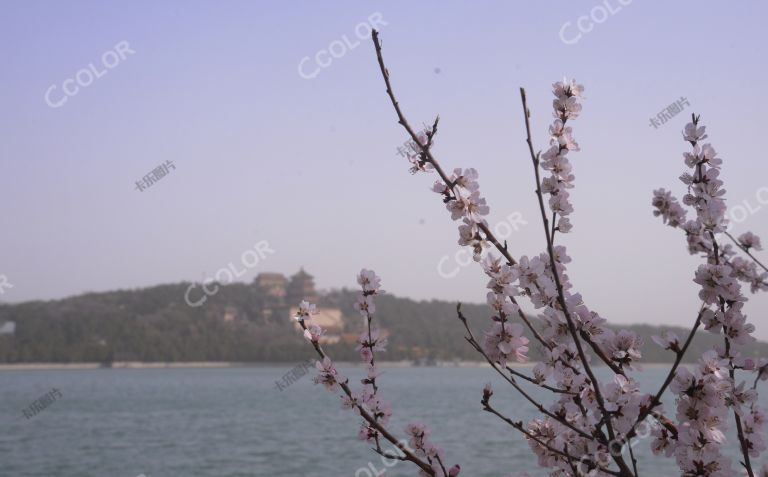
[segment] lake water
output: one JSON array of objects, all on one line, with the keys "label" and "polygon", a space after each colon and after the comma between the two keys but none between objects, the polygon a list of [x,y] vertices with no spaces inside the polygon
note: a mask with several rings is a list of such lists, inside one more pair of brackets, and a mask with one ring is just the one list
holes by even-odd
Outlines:
[{"label": "lake water", "polygon": [[[274,384],[292,365],[268,367],[208,369],[121,369],[0,371],[0,476],[5,477],[166,477],[365,477],[385,468],[380,457],[356,438],[359,418],[340,407],[338,398],[312,382],[309,374],[280,392]],[[380,380],[383,396],[393,402],[393,429],[399,436],[406,421],[425,421],[433,430],[433,441],[445,449],[448,462],[462,464],[462,475],[474,477],[501,477],[523,470],[533,471],[533,475],[547,475],[535,463],[521,434],[482,410],[479,403],[484,382],[494,382],[496,405],[512,418],[526,420],[534,416],[531,406],[496,378],[489,368],[385,368]],[[649,456],[647,441],[639,442],[641,475],[663,476],[678,475],[672,460]],[[31,419],[24,418],[22,410],[55,387],[63,396]],[[665,369],[649,368],[641,374],[648,386],[656,386],[664,377]],[[416,475],[409,463],[398,463],[388,469],[388,477]],[[349,377],[360,378],[360,369],[342,369]]]}]

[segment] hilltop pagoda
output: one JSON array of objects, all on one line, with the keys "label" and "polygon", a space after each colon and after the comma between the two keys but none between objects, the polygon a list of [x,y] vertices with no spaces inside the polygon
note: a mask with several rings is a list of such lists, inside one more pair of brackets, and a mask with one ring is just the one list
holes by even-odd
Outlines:
[{"label": "hilltop pagoda", "polygon": [[299,271],[299,272],[292,276],[287,286],[286,295],[286,301],[289,306],[297,306],[303,299],[314,303],[318,303],[318,296],[316,291],[313,276],[304,271],[303,266]]}]

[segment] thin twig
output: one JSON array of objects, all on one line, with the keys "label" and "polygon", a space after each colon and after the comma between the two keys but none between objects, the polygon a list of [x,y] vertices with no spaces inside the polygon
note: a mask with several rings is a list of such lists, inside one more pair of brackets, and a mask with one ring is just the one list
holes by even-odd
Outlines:
[{"label": "thin twig", "polygon": [[[635,429],[637,425],[648,417],[652,413],[654,408],[661,404],[661,399],[667,388],[676,376],[676,371],[681,363],[688,349],[694,338],[697,331],[701,324],[701,320],[706,307],[703,302],[694,324],[682,348],[677,351],[675,360],[662,385],[644,411],[640,413],[635,423],[627,434],[629,438],[635,436]],[[677,435],[677,431],[674,427],[668,430],[672,431],[675,438]]]},{"label": "thin twig", "polygon": [[485,352],[475,338],[468,325],[466,318],[461,311],[461,304],[457,304],[457,313],[460,320],[464,325],[469,336],[465,338],[486,360],[493,368],[527,400],[536,407],[538,411],[557,421],[577,433],[582,437],[590,440],[594,440],[599,442],[597,438],[576,427],[565,419],[551,412],[533,398],[511,377],[506,375],[502,370]]},{"label": "thin twig", "polygon": [[757,369],[758,370],[756,378],[752,387],[754,389],[756,389],[759,381],[764,374],[768,373],[768,363]]},{"label": "thin twig", "polygon": [[[373,29],[372,36],[376,51],[377,59],[386,88],[386,92],[392,104],[397,116],[399,124],[406,130],[412,141],[421,148],[423,160],[432,166],[445,184],[451,191],[454,185],[437,160],[433,155],[430,148],[432,140],[436,131],[429,135],[427,144],[422,144],[418,136],[407,120],[401,109],[392,89],[389,72],[385,65],[378,32]],[[507,247],[500,242],[486,225],[478,222],[478,228],[485,234],[485,239],[491,243],[505,259],[510,266],[517,263],[509,252]],[[532,325],[520,308],[515,298],[510,296],[510,301],[518,306],[518,315],[538,341],[550,350],[554,348],[554,344],[547,342]],[[436,118],[435,128],[438,122]]]},{"label": "thin twig", "polygon": [[[354,405],[362,418],[366,421],[391,443],[402,451],[405,455],[407,460],[417,465],[426,473],[430,476],[434,477],[434,472],[429,464],[423,461],[416,456],[372,416],[367,411],[362,405],[357,403],[353,398],[353,394],[346,381],[338,383],[346,396],[355,403]],[[318,342],[312,341],[313,347],[322,360],[328,357]],[[304,320],[299,321],[303,331],[307,330]]]},{"label": "thin twig", "polygon": [[768,268],[762,263],[750,252],[748,248],[745,247],[727,231],[723,233],[730,238],[737,247],[738,247],[746,254],[759,266],[765,271],[768,272]]},{"label": "thin twig", "polygon": [[[568,459],[574,459],[578,461],[590,464],[595,468],[597,467],[597,463],[591,460],[584,461],[584,457],[578,457],[570,455],[565,452],[551,446],[538,438],[524,427],[521,421],[514,421],[500,413],[500,412],[491,406],[487,401],[483,403],[484,410],[495,415],[505,422],[525,435],[529,439],[533,440],[547,449],[552,452]],[[616,476],[621,477],[622,474],[618,472],[605,469],[600,470],[604,472]]]},{"label": "thin twig", "polygon": [[[547,243],[547,247],[554,280],[558,295],[557,300],[561,308],[585,371],[590,378],[597,403],[603,416],[608,414],[598,381],[593,372],[584,351],[575,325],[568,309],[555,258],[554,249],[549,231],[548,220],[544,204],[539,169],[539,155],[534,152],[530,129],[530,114],[527,105],[525,90],[520,88],[522,103],[524,112],[527,140],[535,173],[536,187],[536,193],[538,200]],[[613,456],[617,464],[628,476],[633,474],[621,456]],[[615,434],[610,417],[604,420],[611,441],[615,439]]]},{"label": "thin twig", "polygon": [[[751,465],[749,451],[744,433],[742,422],[736,406],[733,406],[733,413],[737,430],[737,435],[744,460],[742,463],[749,477],[754,477],[754,472]],[[729,339],[727,333],[724,333],[725,355],[728,359],[729,363],[729,375],[731,383],[735,383],[735,371],[731,354],[731,344]],[[710,238],[712,242],[714,252],[715,264],[719,266],[719,245],[713,232],[709,231]],[[720,310],[725,316],[725,299],[719,295]]]}]

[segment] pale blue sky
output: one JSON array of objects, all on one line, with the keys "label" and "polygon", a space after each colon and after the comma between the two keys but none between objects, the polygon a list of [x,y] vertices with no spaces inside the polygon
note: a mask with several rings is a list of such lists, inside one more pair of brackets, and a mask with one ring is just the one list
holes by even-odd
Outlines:
[{"label": "pale blue sky", "polygon": [[[437,272],[439,260],[458,251],[456,225],[429,189],[432,177],[411,177],[396,149],[406,139],[387,101],[370,42],[365,40],[308,80],[299,76],[298,63],[346,36],[354,45],[356,25],[379,11],[384,50],[399,99],[414,125],[442,116],[435,152],[446,168],[475,166],[491,209],[491,224],[517,211],[530,223],[508,238],[514,255],[536,254],[543,250],[517,88],[528,88],[535,142],[543,148],[551,108],[550,84],[568,74],[586,86],[583,116],[572,125],[583,152],[573,155],[576,178],[574,232],[562,240],[575,258],[569,274],[592,308],[615,322],[691,323],[698,304],[692,274],[700,260],[687,255],[683,237],[651,217],[651,190],[661,186],[681,191],[677,177],[683,171],[681,129],[691,111],[700,113],[721,156],[730,205],[746,200],[755,212],[734,230],[751,230],[768,240],[768,190],[757,196],[768,184],[768,162],[759,156],[764,127],[766,62],[764,32],[768,4],[754,0],[733,5],[712,1],[657,2],[605,0],[614,13],[570,46],[560,39],[562,25],[567,40],[578,34],[577,19],[602,3],[597,1],[369,2],[145,1],[141,2],[19,1],[0,2],[0,119],[1,195],[6,215],[0,258],[0,272],[15,286],[0,295],[2,301],[57,298],[84,292],[136,287],[208,277],[263,239],[276,251],[242,278],[249,280],[260,271],[292,273],[303,265],[316,276],[319,287],[351,286],[360,267],[375,268],[388,291],[413,298],[481,301],[485,295],[483,273],[472,265],[448,280]],[[43,95],[52,84],[60,99],[62,84],[124,40],[134,53],[57,108],[48,107]],[[650,118],[683,95],[692,106],[657,129],[649,126]],[[141,193],[133,183],[168,159],[177,169]],[[760,337],[768,339],[768,298],[760,297],[749,308]]]}]

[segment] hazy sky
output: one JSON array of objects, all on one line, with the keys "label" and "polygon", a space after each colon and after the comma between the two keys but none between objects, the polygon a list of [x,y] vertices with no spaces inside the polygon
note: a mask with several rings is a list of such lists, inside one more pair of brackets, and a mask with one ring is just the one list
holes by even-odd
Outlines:
[{"label": "hazy sky", "polygon": [[[251,280],[259,271],[295,272],[301,265],[316,276],[319,288],[351,286],[360,267],[375,268],[388,292],[420,299],[483,301],[486,280],[476,265],[456,269],[457,230],[437,196],[428,190],[434,177],[409,175],[407,161],[395,152],[406,139],[387,100],[370,41],[356,38],[371,15],[379,24],[394,88],[409,119],[416,126],[442,116],[434,152],[446,168],[476,166],[494,225],[512,214],[528,223],[507,237],[513,256],[539,254],[544,248],[525,141],[518,87],[527,87],[536,147],[544,148],[551,115],[550,84],[567,74],[586,86],[583,115],[572,125],[583,152],[571,155],[576,177],[574,231],[561,239],[574,258],[569,274],[591,307],[613,322],[692,323],[698,306],[693,274],[701,259],[688,256],[682,234],[663,225],[651,215],[651,190],[663,186],[681,193],[682,152],[687,149],[679,133],[691,112],[699,112],[721,157],[730,204],[751,209],[733,232],[751,230],[768,240],[768,162],[761,156],[766,100],[765,2],[662,1],[462,2],[176,1],[88,2],[20,1],[0,2],[0,119],[1,195],[5,219],[0,250],[0,271],[14,287],[4,288],[0,300],[13,302],[206,278],[231,262],[242,269],[241,254],[263,240],[275,251],[240,279]],[[768,338],[768,296],[753,299],[748,310],[761,338]],[[655,129],[649,119],[683,96],[688,102],[683,112]],[[176,169],[144,191],[137,190],[135,182],[169,160]]]}]

